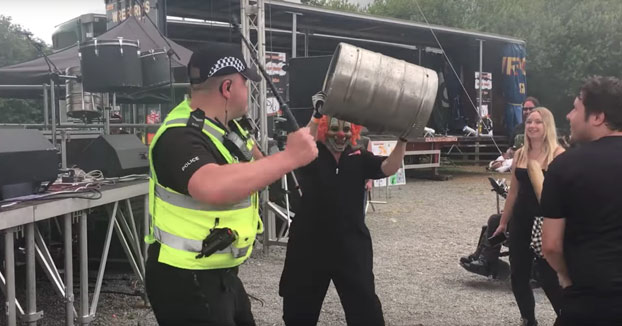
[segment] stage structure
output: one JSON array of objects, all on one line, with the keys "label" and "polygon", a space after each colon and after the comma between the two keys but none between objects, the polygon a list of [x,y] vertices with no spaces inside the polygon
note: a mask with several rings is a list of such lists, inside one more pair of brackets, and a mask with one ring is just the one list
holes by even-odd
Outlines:
[{"label": "stage structure", "polygon": [[[164,97],[124,98],[110,94],[104,96],[102,107],[115,107],[117,101],[131,104],[133,113],[126,123],[113,123],[105,110],[99,112],[105,117],[99,121],[69,122],[62,120],[59,100],[65,93],[66,85],[78,92],[71,82],[76,77],[66,73],[66,68],[79,66],[78,47],[69,47],[34,61],[0,68],[0,97],[39,99],[43,102],[43,124],[1,124],[5,128],[40,128],[61,154],[63,167],[69,167],[74,159],[66,153],[77,140],[85,139],[92,140],[118,127],[130,132],[159,125],[141,123],[137,118],[137,107],[146,103],[167,103],[170,87],[180,92],[189,85],[183,79],[190,52],[182,47],[212,41],[242,43],[239,35],[233,31],[231,23],[233,15],[241,22],[242,32],[254,49],[245,53],[256,52],[259,62],[265,62],[265,51],[288,53],[290,58],[324,55],[332,55],[339,42],[345,42],[426,67],[443,61],[447,53],[467,86],[457,94],[466,103],[466,97],[477,99],[473,76],[475,71],[480,76],[490,72],[494,78],[502,75],[501,63],[503,49],[507,44],[523,46],[525,42],[515,38],[401,20],[333,10],[305,5],[295,1],[271,0],[158,0],[157,30],[165,33],[168,39],[156,36],[157,32],[144,17],[138,20],[126,14],[117,26],[105,32],[115,40],[125,26],[146,36],[140,43],[143,51],[174,47],[173,63],[175,74],[170,85],[155,87],[149,91],[159,90]],[[73,275],[67,274],[63,280],[54,266],[50,266],[45,244],[36,233],[38,221],[58,218],[64,225],[64,240],[69,246],[72,224],[78,224],[80,232],[80,246],[84,242],[82,237],[89,208],[106,205],[110,209],[105,248],[109,248],[112,231],[125,238],[124,247],[136,278],[143,279],[145,247],[141,237],[148,231],[148,214],[139,214],[144,218],[134,219],[131,207],[121,211],[121,206],[129,206],[129,198],[147,195],[147,182],[137,181],[126,185],[103,189],[101,199],[65,199],[46,202],[35,202],[0,208],[1,223],[0,228],[4,234],[6,266],[2,273],[2,288],[6,291],[7,325],[16,325],[18,317],[33,325],[41,316],[35,305],[36,290],[33,286],[35,260],[39,259],[56,290],[66,303],[66,325],[72,325],[76,322],[87,326],[95,317],[97,299],[89,304],[87,296],[81,296],[79,307],[72,293]],[[291,217],[288,204],[269,200],[268,192],[264,191],[261,196],[262,214],[266,222],[265,248],[274,243],[285,244]],[[15,285],[12,244],[14,236],[23,237],[24,229],[28,250],[28,296],[25,308],[14,299]],[[258,124],[258,144],[267,152],[270,133],[266,111],[266,82],[251,84],[249,114]],[[494,121],[499,111],[499,95],[494,86],[490,111]],[[80,247],[81,288],[89,285],[82,283],[88,273],[83,262],[89,259]],[[434,150],[434,168],[440,164],[438,147],[409,147],[409,151]],[[466,108],[469,115],[477,117],[481,114],[481,104]],[[65,264],[70,267],[72,263],[70,245],[65,252]],[[84,105],[78,101],[76,106],[86,113]],[[99,101],[95,96],[90,103],[95,107]],[[154,44],[146,45],[146,40],[156,40]],[[283,180],[283,187],[293,180]],[[96,294],[102,288],[96,284]],[[98,279],[105,271],[102,266]],[[453,138],[450,143],[461,142]],[[495,126],[503,125],[495,120]],[[67,75],[65,80],[58,75]],[[143,118],[149,119],[146,111]],[[493,85],[502,84],[496,80]]]},{"label": "stage structure", "polygon": [[[302,4],[298,1],[272,0],[261,1],[167,0],[167,16],[168,36],[179,43],[188,46],[208,41],[243,43],[231,30],[231,16],[239,10],[243,23],[248,22],[244,34],[256,45],[262,45],[265,51],[287,53],[292,60],[300,56],[309,57],[332,55],[339,42],[344,42],[389,56],[432,69],[440,73],[444,70],[446,84],[460,85],[449,89],[448,107],[436,109],[431,120],[439,120],[440,112],[458,112],[460,126],[448,125],[456,119],[444,118],[445,128],[433,126],[437,137],[421,137],[421,141],[410,144],[407,168],[436,168],[440,165],[441,155],[456,159],[488,160],[488,156],[498,156],[499,147],[504,148],[505,137],[499,136],[479,136],[482,114],[489,113],[496,129],[503,126],[503,96],[500,92],[503,52],[506,45],[525,46],[525,41],[513,37],[479,32],[351,12],[345,12]],[[287,235],[287,228],[283,229],[279,223],[272,223],[272,213],[282,216],[283,223],[289,224],[288,209],[283,209],[280,214],[273,209],[268,211],[266,233],[267,245],[273,240],[282,243],[281,238]],[[493,76],[492,100],[487,103],[481,102],[487,100],[475,86],[479,81],[471,77],[475,76]],[[301,102],[290,91],[286,96],[296,116],[307,116],[303,112],[310,111],[311,107],[298,107],[293,104]],[[435,141],[439,134],[445,135],[447,128],[460,131],[443,138],[443,142]],[[463,137],[462,130],[468,124],[477,136]],[[260,125],[260,137],[271,132]],[[264,101],[258,105],[253,97],[250,107],[262,106]],[[461,102],[458,108],[452,106],[455,101]],[[263,117],[254,115],[260,124]],[[446,152],[450,145],[454,150]],[[427,161],[429,165],[416,163]],[[255,31],[248,26],[257,26]],[[469,142],[463,145],[462,138]],[[501,134],[499,128],[494,134]]]}]

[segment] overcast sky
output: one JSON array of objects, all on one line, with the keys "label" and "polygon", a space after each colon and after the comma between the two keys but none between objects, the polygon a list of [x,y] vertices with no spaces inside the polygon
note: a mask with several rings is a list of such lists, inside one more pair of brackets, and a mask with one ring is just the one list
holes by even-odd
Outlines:
[{"label": "overcast sky", "polygon": [[[51,44],[51,36],[54,31],[56,26],[80,15],[88,13],[105,13],[105,0],[0,0],[0,14],[12,17],[14,23],[18,24],[30,31],[37,37],[45,41],[46,43]],[[351,0],[351,2],[366,5],[374,0]]]},{"label": "overcast sky", "polygon": [[12,17],[13,23],[18,24],[31,32],[37,37],[45,41],[46,43],[51,44],[51,36],[55,29],[55,26],[83,14],[90,13],[105,13],[105,0],[0,0],[0,14],[6,16]]}]

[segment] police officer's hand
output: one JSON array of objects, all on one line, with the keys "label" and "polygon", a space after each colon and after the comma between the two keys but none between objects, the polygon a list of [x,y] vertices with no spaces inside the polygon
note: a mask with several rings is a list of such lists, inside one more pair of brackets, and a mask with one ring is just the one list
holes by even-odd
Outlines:
[{"label": "police officer's hand", "polygon": [[322,91],[320,91],[316,93],[316,94],[312,96],[313,110],[313,117],[317,118],[321,118],[323,114],[319,113],[319,109],[324,105],[326,98],[326,94]]},{"label": "police officer's hand", "polygon": [[285,151],[295,164],[296,168],[307,164],[314,160],[318,156],[318,151],[316,143],[313,137],[310,133],[310,129],[308,127],[304,127],[295,132],[293,132],[288,135]]}]

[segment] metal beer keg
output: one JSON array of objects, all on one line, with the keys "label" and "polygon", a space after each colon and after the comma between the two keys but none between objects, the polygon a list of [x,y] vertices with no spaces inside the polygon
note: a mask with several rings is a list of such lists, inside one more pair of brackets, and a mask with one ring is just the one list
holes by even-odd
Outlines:
[{"label": "metal beer keg", "polygon": [[[82,88],[82,83],[75,79],[68,79],[66,82],[66,110],[69,117],[82,119],[88,121],[97,118],[101,115],[100,110],[103,109],[103,103],[101,94],[96,93],[84,92]],[[72,76],[81,76],[80,66],[66,68],[66,74]]]},{"label": "metal beer keg", "polygon": [[321,109],[320,113],[365,126],[371,131],[400,135],[411,138],[422,136],[424,128],[428,121],[436,99],[438,84],[438,77],[435,71],[345,43],[340,43],[333,56],[324,83],[324,92],[328,95],[325,104]]}]

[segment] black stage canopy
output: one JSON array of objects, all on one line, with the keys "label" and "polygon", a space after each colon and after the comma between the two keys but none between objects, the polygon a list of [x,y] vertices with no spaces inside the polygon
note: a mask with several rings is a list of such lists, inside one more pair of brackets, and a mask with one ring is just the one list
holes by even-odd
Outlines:
[{"label": "black stage canopy", "polygon": [[[342,41],[354,44],[374,44],[374,48],[383,47],[401,48],[412,51],[413,47],[438,47],[430,28],[437,35],[441,44],[447,48],[458,49],[476,45],[477,40],[483,40],[488,44],[503,44],[514,43],[524,45],[524,41],[517,38],[487,33],[469,31],[455,28],[418,23],[404,20],[334,10],[279,0],[265,0],[266,50],[290,52],[292,44],[291,32],[293,24],[292,14],[296,14],[297,47],[298,55],[315,55],[332,54],[337,44]],[[201,42],[205,40],[232,41],[240,41],[226,24],[219,24],[213,22],[230,22],[232,16],[240,17],[240,0],[166,0],[167,16],[186,18],[182,20],[168,19],[168,36],[182,44]]]},{"label": "black stage canopy", "polygon": [[[51,68],[43,57],[26,62],[0,68],[0,85],[41,85],[45,83],[50,83],[51,71],[58,69],[59,73],[64,74],[66,69],[80,65],[79,53],[79,46],[75,45],[47,56],[53,65]],[[172,49],[178,56],[172,55],[172,68],[185,67],[190,58],[192,52],[171,40],[166,39],[159,34],[157,28],[148,21],[134,17],[130,18],[96,38],[103,40],[115,40],[119,37],[130,40],[139,40],[141,51],[147,51],[153,49]],[[14,89],[16,90],[0,90],[0,96],[28,98],[41,96],[42,91],[24,90]]]}]

